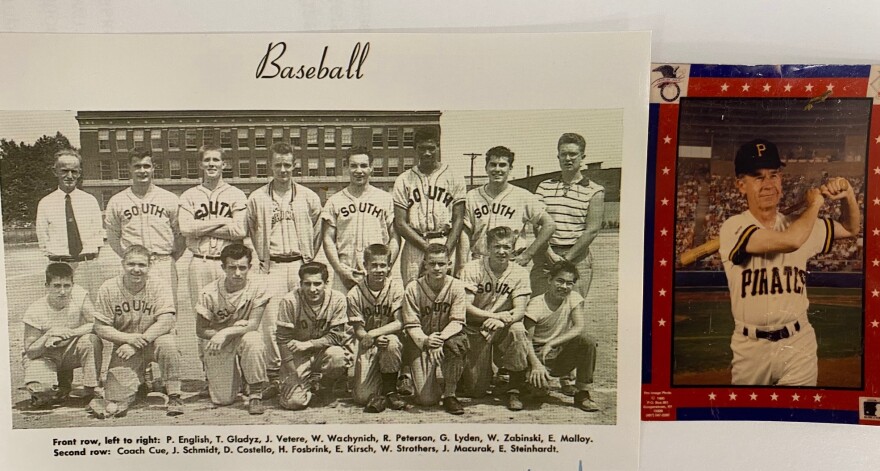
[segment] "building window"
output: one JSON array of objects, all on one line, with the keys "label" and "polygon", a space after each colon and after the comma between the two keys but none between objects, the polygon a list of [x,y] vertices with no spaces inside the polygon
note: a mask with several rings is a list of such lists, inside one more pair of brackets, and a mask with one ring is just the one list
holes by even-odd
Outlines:
[{"label": "building window", "polygon": [[113,180],[112,171],[112,166],[111,161],[104,160],[99,163],[100,176],[101,180]]},{"label": "building window", "polygon": [[384,158],[380,157],[375,157],[373,163],[373,169],[372,176],[384,176]]},{"label": "building window", "polygon": [[181,165],[180,160],[176,159],[171,159],[167,162],[169,162],[169,177],[172,179],[181,179],[182,175],[181,172]]},{"label": "building window", "polygon": [[259,128],[255,130],[255,148],[260,149],[266,149],[266,128]]},{"label": "building window", "polygon": [[414,163],[414,158],[412,157],[404,157],[403,161],[404,163],[404,170],[408,170],[412,168]]},{"label": "building window", "polygon": [[197,143],[197,129],[187,129],[185,132],[185,142],[186,150],[195,150],[198,148]]},{"label": "building window", "polygon": [[143,147],[144,141],[144,130],[134,130],[133,133],[133,143],[135,148],[139,147]]},{"label": "building window", "polygon": [[203,129],[202,132],[202,145],[212,145],[214,142],[214,130],[212,129]]},{"label": "building window", "polygon": [[325,166],[325,170],[326,176],[336,176],[336,158],[326,158],[324,162]]},{"label": "building window", "polygon": [[414,128],[403,128],[403,148],[414,148]]},{"label": "building window", "polygon": [[396,176],[400,174],[399,163],[399,157],[388,157],[388,176]]},{"label": "building window", "polygon": [[151,130],[151,149],[155,151],[160,151],[163,149],[162,136],[162,130]]},{"label": "building window", "polygon": [[220,131],[221,148],[226,149],[232,149],[232,131],[229,129],[224,129]]},{"label": "building window", "polygon": [[98,135],[98,148],[100,152],[110,152],[110,147],[109,130],[99,130]]},{"label": "building window", "polygon": [[324,128],[324,148],[336,148],[336,132],[335,128]]},{"label": "building window", "polygon": [[115,132],[116,146],[116,151],[127,151],[127,130],[116,130]]},{"label": "building window", "polygon": [[125,160],[118,160],[117,163],[117,178],[120,180],[126,180],[130,179],[129,162]]},{"label": "building window", "polygon": [[251,174],[250,161],[248,160],[240,160],[239,163],[239,178],[250,178]]},{"label": "building window", "polygon": [[318,177],[319,160],[315,158],[311,158],[313,159],[308,159],[308,176],[313,177]]},{"label": "building window", "polygon": [[399,130],[396,128],[388,128],[388,148],[400,148],[399,134]]},{"label": "building window", "polygon": [[372,128],[372,148],[382,148],[384,145],[383,134],[383,130],[380,128]]},{"label": "building window", "polygon": [[292,146],[296,149],[302,149],[301,134],[301,128],[295,128],[290,130],[290,142]]},{"label": "building window", "polygon": [[187,178],[192,179],[199,179],[199,164],[197,159],[187,159]]},{"label": "building window", "polygon": [[297,177],[301,177],[302,175],[302,170],[301,161],[297,160],[294,164],[295,165],[293,171],[293,176]]},{"label": "building window", "polygon": [[162,161],[153,160],[153,179],[165,179],[164,169]]},{"label": "building window", "polygon": [[318,132],[317,128],[307,128],[307,147],[310,149],[318,149]]},{"label": "building window", "polygon": [[341,133],[341,145],[343,149],[347,149],[352,147],[352,128],[342,128]]},{"label": "building window", "polygon": [[237,140],[237,145],[238,149],[248,149],[249,145],[248,140],[249,134],[248,129],[238,129],[237,134],[238,139]]},{"label": "building window", "polygon": [[282,128],[273,128],[272,131],[272,142],[273,146],[275,144],[283,141],[283,137],[284,131]]},{"label": "building window", "polygon": [[256,161],[256,177],[260,178],[264,178],[268,176],[268,164],[266,158],[257,158]]},{"label": "building window", "polygon": [[168,131],[168,144],[169,150],[179,150],[180,146],[179,137],[179,130],[173,129]]},{"label": "building window", "polygon": [[229,179],[233,178],[233,168],[231,164],[227,165],[224,165],[222,171],[222,175],[224,179]]}]

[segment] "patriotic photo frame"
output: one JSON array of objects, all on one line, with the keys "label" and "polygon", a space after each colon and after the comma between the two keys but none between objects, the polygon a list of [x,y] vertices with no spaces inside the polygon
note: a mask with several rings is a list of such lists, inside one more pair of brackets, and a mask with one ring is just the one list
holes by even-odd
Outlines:
[{"label": "patriotic photo frame", "polygon": [[[807,65],[745,66],[685,64],[656,64],[652,66],[647,165],[643,321],[642,420],[771,420],[805,422],[880,424],[880,369],[876,365],[880,351],[880,67],[868,65]],[[808,314],[817,334],[819,370],[817,386],[731,386],[731,332],[735,331],[727,282],[716,247],[703,245],[717,236],[720,223],[745,207],[745,200],[734,187],[733,157],[739,145],[762,136],[776,141],[785,166],[781,210],[801,200],[805,188],[822,184],[839,175],[848,179],[857,197],[861,215],[861,233],[810,262],[805,277],[810,290]],[[839,217],[841,207],[827,204],[819,216]],[[691,257],[707,259],[692,264]]]}]

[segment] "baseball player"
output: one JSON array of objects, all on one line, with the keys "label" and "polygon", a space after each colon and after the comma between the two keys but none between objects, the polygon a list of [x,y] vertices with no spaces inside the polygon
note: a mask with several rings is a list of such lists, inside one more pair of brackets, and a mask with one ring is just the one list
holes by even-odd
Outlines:
[{"label": "baseball player", "polygon": [[367,274],[365,278],[349,291],[347,297],[349,323],[358,342],[353,393],[354,402],[366,405],[365,412],[378,413],[389,407],[394,410],[404,409],[406,405],[397,393],[396,384],[402,361],[402,343],[398,335],[402,330],[401,312],[403,295],[403,288],[400,282],[389,277],[391,266],[391,250],[383,244],[371,244],[364,250],[363,263]]},{"label": "baseball player", "polygon": [[[420,405],[433,405],[441,402],[446,412],[455,415],[463,414],[464,410],[456,395],[456,390],[464,368],[466,355],[469,349],[467,337],[462,331],[467,301],[463,282],[446,274],[452,265],[448,246],[441,244],[429,244],[426,250],[424,261],[424,275],[411,283],[405,288],[402,316],[404,328],[408,334],[405,339],[403,356],[405,364],[409,364],[413,377],[415,402]],[[441,391],[436,374],[438,365],[443,373],[444,385]]]},{"label": "baseball player", "polygon": [[31,395],[31,407],[36,409],[49,407],[64,401],[72,390],[73,370],[81,367],[85,397],[94,397],[101,370],[103,343],[93,332],[94,307],[85,290],[73,283],[74,271],[70,266],[64,263],[53,262],[48,265],[46,271],[46,295],[40,298],[29,307],[24,316],[24,351],[22,355],[26,389]]},{"label": "baseball player", "polygon": [[279,304],[277,327],[277,341],[282,360],[278,403],[284,409],[301,410],[309,406],[316,392],[326,392],[335,380],[345,375],[352,358],[342,346],[345,340],[346,314],[346,298],[344,294],[327,288],[329,274],[326,265],[319,262],[309,262],[301,266],[299,273],[300,287],[282,298]]},{"label": "baseball player", "polygon": [[213,404],[228,405],[233,403],[240,389],[242,375],[247,384],[249,393],[248,410],[251,415],[261,415],[265,410],[262,401],[262,390],[266,382],[265,346],[259,328],[268,299],[264,284],[250,280],[248,276],[253,258],[252,251],[240,243],[233,243],[223,248],[220,255],[224,276],[204,287],[195,306],[198,316],[196,330],[205,352],[205,367],[210,396]]},{"label": "baseball player", "polygon": [[398,234],[406,240],[401,255],[401,270],[404,286],[418,278],[421,265],[427,246],[432,243],[439,243],[445,245],[449,253],[453,254],[463,227],[465,190],[462,179],[454,175],[446,164],[440,163],[440,139],[434,128],[420,128],[415,131],[414,141],[418,157],[418,165],[404,172],[396,179],[393,190],[394,214],[394,225]]},{"label": "baseball player", "polygon": [[253,191],[247,200],[247,229],[260,263],[261,272],[266,275],[267,292],[271,299],[264,314],[262,330],[267,350],[267,366],[270,383],[263,395],[267,400],[278,393],[278,374],[282,359],[276,343],[275,329],[278,316],[278,305],[280,298],[299,286],[299,270],[303,264],[313,260],[321,245],[321,202],[317,194],[292,180],[295,163],[291,146],[286,143],[275,143],[270,150],[273,176],[269,183]]},{"label": "baseball player", "polygon": [[[757,139],[740,146],[735,157],[736,188],[747,200],[748,210],[727,219],[722,225],[720,233],[720,253],[728,282],[735,325],[731,343],[733,353],[732,368],[732,385],[816,386],[818,373],[817,344],[815,333],[807,317],[809,303],[806,284],[808,259],[817,253],[829,252],[835,239],[859,236],[860,228],[860,213],[853,189],[844,178],[831,179],[819,188],[807,190],[805,197],[807,208],[797,217],[781,215],[777,207],[782,195],[782,163],[776,146],[767,140]],[[840,221],[817,217],[825,199],[844,200]]]},{"label": "baseball player", "polygon": [[393,219],[394,213],[392,197],[389,193],[378,189],[370,184],[373,158],[371,153],[361,146],[351,149],[348,159],[350,182],[348,187],[328,198],[322,213],[322,218],[324,222],[323,245],[326,256],[335,273],[332,288],[345,294],[362,279],[365,273],[365,268],[363,264],[365,248],[370,244],[379,243],[387,245],[390,249],[390,267],[397,260],[400,238],[393,229]]},{"label": "baseball player", "polygon": [[[464,229],[468,237],[462,238],[469,242],[472,258],[480,258],[489,254],[486,233],[493,228],[503,226],[513,229],[513,252],[516,262],[522,266],[527,266],[538,251],[543,250],[556,228],[554,221],[536,195],[524,189],[511,185],[507,182],[513,167],[514,153],[506,147],[498,146],[490,149],[486,152],[486,172],[489,179],[488,183],[467,192],[465,207]],[[526,247],[520,242],[527,224],[537,227],[535,240]]]},{"label": "baseball player", "polygon": [[129,152],[131,187],[114,195],[106,206],[108,243],[121,258],[131,246],[139,245],[147,249],[152,258],[150,270],[154,281],[170,284],[175,305],[177,298],[177,274],[175,262],[182,254],[185,249],[185,241],[179,231],[178,218],[179,201],[176,195],[153,184],[153,163],[150,151],[142,148],[136,148]]},{"label": "baseball player", "polygon": [[525,325],[531,339],[527,353],[529,365],[528,381],[532,386],[541,390],[549,389],[551,376],[565,376],[576,370],[574,406],[586,412],[594,412],[600,409],[591,397],[589,390],[591,386],[596,363],[597,347],[596,341],[588,334],[586,320],[587,312],[583,297],[572,288],[577,284],[579,274],[576,265],[568,261],[564,260],[550,266],[547,277],[550,288],[543,294],[531,299],[527,307],[525,317]]},{"label": "baseball player", "polygon": [[524,408],[519,395],[525,383],[527,368],[527,353],[529,340],[522,320],[530,297],[529,275],[526,269],[510,261],[516,236],[513,230],[505,226],[499,226],[488,230],[486,236],[489,254],[487,258],[471,260],[463,269],[461,275],[467,294],[466,323],[464,327],[470,347],[461,381],[463,393],[476,397],[485,395],[493,376],[492,363],[509,373],[510,378],[507,391],[507,407],[515,412]]},{"label": "baseball player", "polygon": [[122,259],[123,274],[106,281],[99,291],[95,319],[95,331],[99,337],[111,342],[114,346],[105,383],[104,397],[106,404],[103,409],[95,411],[99,418],[122,415],[133,402],[140,386],[144,381],[145,368],[152,361],[158,362],[164,377],[168,395],[167,413],[170,417],[183,414],[183,403],[181,399],[180,364],[181,359],[174,332],[176,311],[173,300],[166,283],[162,283],[150,276],[152,255],[148,249],[139,245],[132,245],[125,250]]},{"label": "baseball player", "polygon": [[41,199],[37,207],[36,228],[39,247],[50,262],[62,262],[70,264],[75,271],[78,284],[84,287],[93,300],[104,279],[97,261],[100,250],[104,243],[102,214],[96,198],[76,187],[82,175],[82,159],[78,152],[72,149],[59,150],[55,155],[54,172],[58,182],[58,189]]}]

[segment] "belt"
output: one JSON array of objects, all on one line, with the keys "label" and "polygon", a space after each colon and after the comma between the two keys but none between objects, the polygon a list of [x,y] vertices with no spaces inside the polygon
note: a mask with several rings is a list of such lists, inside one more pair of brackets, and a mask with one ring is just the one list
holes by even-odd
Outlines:
[{"label": "belt", "polygon": [[438,238],[447,237],[449,233],[449,231],[434,231],[430,232],[426,232],[422,234],[423,239]]},{"label": "belt", "polygon": [[151,252],[151,258],[154,259],[160,259],[171,258],[171,254],[162,254],[153,252],[152,254]]},{"label": "belt", "polygon": [[[774,342],[791,337],[796,333],[800,331],[801,327],[799,322],[795,322],[793,326],[793,331],[788,328],[787,326],[777,330],[769,331],[755,330],[755,337],[759,339],[766,339],[772,342]],[[748,327],[744,327],[741,333],[745,336],[749,336],[749,331]]]},{"label": "belt", "polygon": [[203,259],[205,260],[220,261],[222,257],[218,256],[205,255],[197,254],[193,254],[193,257]]},{"label": "belt", "polygon": [[48,256],[48,259],[53,262],[58,262],[73,263],[93,260],[98,257],[98,253],[90,253],[86,254],[82,254],[76,257],[70,256],[58,256],[52,255]]},{"label": "belt", "polygon": [[279,256],[270,256],[270,261],[277,263],[290,263],[304,260],[302,255],[281,255]]}]

